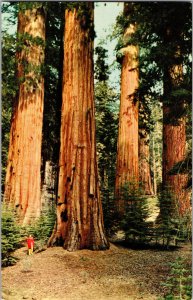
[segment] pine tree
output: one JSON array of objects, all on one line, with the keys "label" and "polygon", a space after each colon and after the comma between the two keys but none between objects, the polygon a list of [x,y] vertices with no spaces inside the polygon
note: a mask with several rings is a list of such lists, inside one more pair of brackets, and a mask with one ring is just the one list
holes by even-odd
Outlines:
[{"label": "pine tree", "polygon": [[[2,3],[2,15],[4,18],[2,25],[2,169],[1,178],[2,192],[4,192],[4,188],[6,172],[7,161],[9,144],[10,122],[12,113],[12,109],[13,101],[16,95],[18,88],[17,84],[15,83],[15,79],[16,61],[15,57],[16,49],[16,33],[9,33],[8,30],[11,26],[16,26],[17,14],[18,4],[16,3],[9,5],[9,3]],[[10,18],[5,19],[5,14]]]},{"label": "pine tree", "polygon": [[116,145],[117,139],[118,115],[117,108],[118,93],[110,85],[108,80],[110,71],[108,66],[105,61],[108,56],[108,51],[101,46],[97,46],[95,50],[97,57],[95,67],[95,79],[96,77],[95,90],[96,124],[96,131],[97,153],[99,172],[99,180],[100,184],[101,196],[103,207],[105,228],[108,234],[112,234],[117,226],[117,218],[114,195],[115,170],[116,158]]}]

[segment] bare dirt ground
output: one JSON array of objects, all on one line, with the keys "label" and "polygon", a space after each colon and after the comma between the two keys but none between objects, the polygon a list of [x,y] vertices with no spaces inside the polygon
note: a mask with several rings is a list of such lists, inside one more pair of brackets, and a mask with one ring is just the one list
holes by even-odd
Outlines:
[{"label": "bare dirt ground", "polygon": [[106,300],[134,300],[141,299],[152,300],[157,299],[164,291],[160,284],[161,282],[165,281],[169,270],[168,263],[174,261],[176,256],[181,256],[191,261],[191,246],[187,245],[180,249],[173,251],[143,250],[134,250],[111,244],[110,250],[104,251],[97,251],[83,250],[75,252],[69,252],[60,247],[49,248],[45,251],[28,256],[26,252],[26,248],[22,248],[16,251],[16,256],[20,258],[16,265],[2,269],[2,300],[20,300],[24,299],[33,300]]}]

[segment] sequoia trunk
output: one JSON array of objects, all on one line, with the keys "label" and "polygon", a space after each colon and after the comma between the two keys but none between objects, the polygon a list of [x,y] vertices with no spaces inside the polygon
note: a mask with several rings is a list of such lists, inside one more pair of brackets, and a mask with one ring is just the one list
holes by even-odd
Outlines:
[{"label": "sequoia trunk", "polygon": [[[188,180],[188,174],[180,174],[180,173],[172,175],[168,174],[168,173],[174,166],[185,158],[186,144],[185,119],[181,117],[181,119],[176,120],[177,124],[170,124],[164,121],[163,128],[163,188],[168,189],[172,192],[177,201],[179,207],[179,213],[182,215],[187,212],[190,208],[190,195],[188,191],[187,192],[186,187]],[[168,114],[170,113],[174,114],[176,110],[175,109],[175,105],[169,107],[165,105],[163,107],[163,115],[167,118]]]},{"label": "sequoia trunk", "polygon": [[150,165],[150,161],[149,140],[149,136],[146,132],[146,131],[141,129],[140,131],[139,138],[139,180],[145,194],[148,195],[153,195],[153,187],[152,183]]},{"label": "sequoia trunk", "polygon": [[[186,188],[188,181],[188,174],[181,173],[179,167],[179,172],[174,174],[170,173],[171,169],[178,163],[182,162],[185,158],[186,152],[186,126],[185,117],[180,115],[181,112],[184,111],[184,106],[185,104],[183,100],[174,99],[172,103],[172,101],[167,102],[165,101],[163,105],[163,175],[162,173],[163,187],[165,189],[169,189],[172,193],[177,202],[179,215],[183,215],[190,210],[190,192],[186,190]],[[169,91],[178,87],[183,79],[183,70],[182,65],[174,65],[168,69],[165,73],[165,86],[164,84],[166,98]],[[178,55],[179,53],[175,54]]]},{"label": "sequoia trunk", "polygon": [[[139,174],[138,169],[138,102],[135,96],[135,91],[138,87],[138,47],[130,45],[120,50],[123,56],[122,64],[121,77],[121,97],[120,102],[119,125],[117,153],[116,180],[116,195],[118,202],[119,210],[121,210],[122,202],[120,198],[120,192],[121,188],[128,182],[134,182],[138,183],[138,178]],[[132,24],[126,31],[124,37],[125,39],[133,33],[135,28]],[[125,6],[130,4],[126,3]]]},{"label": "sequoia trunk", "polygon": [[45,37],[45,27],[44,12],[41,4],[37,5],[32,8],[20,10],[18,16],[18,41],[21,46],[21,51],[17,53],[19,89],[17,98],[14,107],[12,118],[9,149],[5,188],[4,199],[8,204],[15,207],[17,211],[22,224],[28,223],[33,219],[39,217],[41,204],[40,199],[40,177],[41,155],[42,129],[43,109],[44,87],[44,80],[40,70],[44,60],[44,51],[43,49]]},{"label": "sequoia trunk", "polygon": [[95,124],[94,105],[94,88],[93,65],[93,43],[91,36],[93,29],[93,3],[85,4],[87,11],[87,21],[85,16],[77,7],[71,10],[67,9],[65,13],[65,29],[64,52],[63,87],[62,111],[61,130],[61,145],[60,150],[59,173],[58,195],[57,204],[57,221],[52,235],[48,244],[50,246],[56,243],[62,244],[64,248],[70,251],[86,248],[95,250],[108,249],[109,245],[104,233],[102,206],[100,198],[97,167],[96,156]]}]

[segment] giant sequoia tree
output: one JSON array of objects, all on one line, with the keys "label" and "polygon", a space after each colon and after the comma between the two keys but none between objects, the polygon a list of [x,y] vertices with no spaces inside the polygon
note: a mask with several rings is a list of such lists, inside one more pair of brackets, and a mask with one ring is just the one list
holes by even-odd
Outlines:
[{"label": "giant sequoia tree", "polygon": [[94,38],[93,21],[93,3],[88,3],[76,4],[70,4],[65,13],[64,63],[63,76],[63,97],[62,101],[61,138],[59,169],[59,179],[57,203],[57,220],[55,228],[48,245],[52,245],[56,242],[60,243],[66,249],[71,251],[84,248],[96,250],[104,249],[108,248],[108,243],[104,234],[103,217],[99,188],[97,168],[95,131],[94,108],[93,38]]},{"label": "giant sequoia tree", "polygon": [[[117,155],[116,180],[116,194],[119,200],[120,190],[127,182],[138,182],[138,178],[139,174],[138,169],[138,102],[135,96],[135,92],[138,87],[138,65],[137,61],[138,55],[138,47],[131,44],[127,44],[128,38],[133,34],[135,30],[135,24],[131,24],[125,31],[123,41],[124,39],[125,47],[120,50],[122,57],[121,86],[120,113],[119,116],[119,130],[118,134]],[[129,3],[124,3],[124,15],[126,16],[131,13],[133,8],[133,4]]]},{"label": "giant sequoia tree", "polygon": [[142,104],[142,100],[139,105],[139,181],[141,186],[143,190],[146,195],[151,195],[154,193],[153,188],[151,175],[150,158],[150,137],[151,117],[151,113],[148,105],[148,101],[144,100]]},{"label": "giant sequoia tree", "polygon": [[[182,64],[176,65],[175,61],[181,60],[179,52],[174,55],[174,60],[172,60],[172,64],[168,66],[167,70],[164,73],[164,94],[165,98],[163,102],[163,188],[167,190],[172,193],[177,201],[178,209],[181,215],[185,214],[190,207],[190,194],[187,189],[188,179],[188,172],[180,172],[180,163],[182,163],[186,156],[186,118],[184,114],[186,104],[183,96],[182,98],[180,94],[175,100],[175,93],[178,95],[181,84],[183,85],[183,69]],[[170,41],[172,40],[170,35],[176,35],[172,30],[167,30],[167,35]],[[171,172],[177,163],[179,164],[179,168],[176,173]],[[175,36],[176,40],[180,37]],[[177,34],[180,35],[181,31]]]},{"label": "giant sequoia tree", "polygon": [[127,19],[123,19],[126,25],[137,23],[137,27],[132,38],[132,42],[138,44],[140,48],[140,78],[142,78],[139,88],[140,100],[143,96],[147,95],[156,101],[160,100],[163,107],[163,168],[162,189],[170,189],[170,191],[177,200],[179,207],[179,211],[182,215],[190,207],[190,199],[189,194],[186,190],[188,179],[188,170],[183,169],[183,173],[181,167],[186,155],[186,128],[185,121],[187,117],[187,112],[190,105],[191,93],[191,82],[188,78],[191,72],[191,27],[192,29],[191,7],[190,3],[161,3],[153,2],[155,3],[136,3],[133,6],[133,13],[128,15]]},{"label": "giant sequoia tree", "polygon": [[4,197],[5,201],[12,205],[17,209],[20,219],[23,224],[30,222],[30,220],[39,216],[41,204],[40,201],[40,177],[41,155],[42,127],[44,87],[44,80],[42,74],[42,66],[44,59],[45,22],[43,5],[40,3],[21,3],[18,16],[18,35],[17,68],[17,76],[19,83],[19,90],[14,105],[11,126],[8,160],[8,164],[6,173],[5,190]]}]

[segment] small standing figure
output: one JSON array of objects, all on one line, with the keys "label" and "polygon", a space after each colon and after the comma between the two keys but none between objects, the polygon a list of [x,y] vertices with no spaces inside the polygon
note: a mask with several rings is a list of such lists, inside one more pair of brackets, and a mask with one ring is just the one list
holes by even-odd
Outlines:
[{"label": "small standing figure", "polygon": [[32,236],[33,235],[29,235],[29,237],[27,239],[28,255],[31,255],[33,253],[34,245],[34,240]]}]

